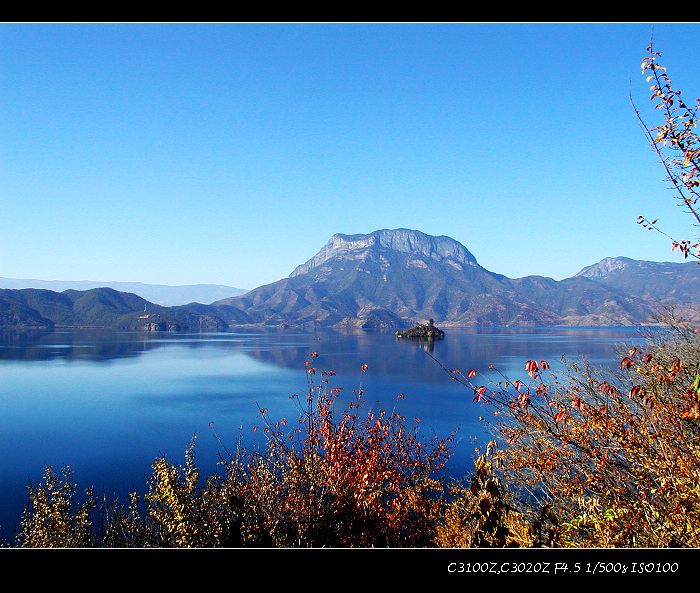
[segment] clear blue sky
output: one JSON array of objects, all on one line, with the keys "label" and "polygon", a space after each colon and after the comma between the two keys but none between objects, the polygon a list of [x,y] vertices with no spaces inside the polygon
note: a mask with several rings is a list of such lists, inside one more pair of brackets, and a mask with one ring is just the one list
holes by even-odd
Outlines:
[{"label": "clear blue sky", "polygon": [[[676,261],[667,240],[636,225],[637,215],[647,215],[684,238],[695,231],[681,210],[637,123],[627,93],[650,115],[648,86],[639,69],[653,28],[650,23],[572,24],[246,24],[99,24],[3,23],[0,30],[0,237],[0,276],[39,279],[129,281],[170,284],[221,283],[249,289],[278,280],[314,255],[334,233],[367,233],[377,229],[405,227],[452,237],[465,245],[485,268],[513,277],[537,274],[562,279],[607,256]],[[691,101],[700,96],[700,24],[655,24],[655,44],[674,83]]]}]

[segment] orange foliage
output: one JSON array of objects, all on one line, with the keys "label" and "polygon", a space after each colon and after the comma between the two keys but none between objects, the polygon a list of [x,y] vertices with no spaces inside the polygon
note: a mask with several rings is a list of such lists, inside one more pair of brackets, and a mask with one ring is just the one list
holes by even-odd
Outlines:
[{"label": "orange foliage", "polygon": [[[444,493],[444,486],[434,478],[451,454],[452,435],[425,443],[421,438],[417,423],[410,428],[400,414],[381,411],[361,412],[363,391],[361,385],[348,409],[338,414],[337,409],[340,388],[329,386],[333,371],[322,372],[319,382],[314,381],[315,369],[307,362],[308,393],[305,402],[299,402],[302,413],[294,430],[286,429],[286,422],[273,423],[262,409],[261,414],[268,439],[266,447],[261,453],[250,453],[244,461],[231,461],[229,472],[236,495],[245,500],[248,528],[261,540],[276,546],[430,546]],[[368,372],[368,365],[361,365],[361,374]]]}]

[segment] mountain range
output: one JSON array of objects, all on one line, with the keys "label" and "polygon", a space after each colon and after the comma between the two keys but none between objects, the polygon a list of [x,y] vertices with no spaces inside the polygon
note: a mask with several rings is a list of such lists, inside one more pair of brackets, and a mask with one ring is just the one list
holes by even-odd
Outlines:
[{"label": "mountain range", "polygon": [[243,325],[315,328],[319,327],[400,328],[433,319],[437,326],[603,326],[647,324],[662,306],[686,307],[700,304],[700,268],[693,262],[676,263],[639,261],[623,257],[607,258],[562,281],[536,275],[513,279],[483,268],[463,245],[447,236],[433,236],[411,229],[385,229],[366,234],[334,234],[313,258],[297,267],[287,278],[206,304],[194,302],[172,306],[156,304],[142,296],[108,287],[83,290],[68,289],[61,292],[34,288],[0,290],[0,326],[49,328],[67,326],[109,327],[139,330],[215,329],[222,330]]},{"label": "mountain range", "polygon": [[122,292],[134,293],[153,303],[166,306],[177,306],[194,302],[203,303],[209,303],[229,297],[245,293],[247,290],[224,285],[212,284],[199,284],[174,286],[158,284],[149,284],[137,282],[124,282],[74,281],[19,279],[0,277],[0,289],[15,289],[32,288],[45,289],[60,292],[71,289],[83,291],[95,288],[107,287]]}]

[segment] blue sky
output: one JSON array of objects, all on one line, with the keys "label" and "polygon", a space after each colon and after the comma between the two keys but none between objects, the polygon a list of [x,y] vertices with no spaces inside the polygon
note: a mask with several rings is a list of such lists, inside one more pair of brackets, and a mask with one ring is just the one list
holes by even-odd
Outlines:
[{"label": "blue sky", "polygon": [[[635,222],[640,214],[657,219],[670,233],[686,238],[696,231],[679,206],[636,121],[628,93],[656,125],[640,67],[653,27],[648,23],[378,23],[262,24],[242,23],[5,23],[0,26],[0,158],[1,208],[0,276],[41,279],[123,281],[169,284],[219,283],[250,289],[280,279],[314,255],[334,233],[367,233],[377,229],[405,227],[452,237],[465,245],[485,268],[514,278],[536,273],[561,280],[608,256],[678,261],[664,236],[644,230]],[[662,23],[654,25],[654,40],[675,85],[691,100],[700,97],[700,24]]]}]

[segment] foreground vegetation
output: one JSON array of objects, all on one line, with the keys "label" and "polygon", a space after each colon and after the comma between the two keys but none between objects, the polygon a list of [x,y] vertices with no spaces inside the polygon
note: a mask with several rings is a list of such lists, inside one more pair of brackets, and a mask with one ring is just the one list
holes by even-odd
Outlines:
[{"label": "foreground vegetation", "polygon": [[[447,481],[440,474],[450,456],[453,435],[423,441],[416,422],[409,425],[401,415],[363,410],[361,384],[349,409],[338,410],[340,388],[333,386],[334,373],[316,369],[317,353],[310,353],[306,366],[309,387],[305,400],[297,399],[300,409],[298,422],[273,421],[261,408],[265,440],[259,451],[241,448],[221,461],[221,473],[202,482],[194,458],[194,440],[181,467],[163,457],[156,459],[145,496],[121,503],[97,499],[91,491],[79,494],[68,469],[60,476],[49,466],[41,484],[30,486],[28,507],[15,545],[22,547],[349,547],[700,547],[700,335],[693,321],[666,316],[668,332],[655,334],[621,354],[619,373],[606,375],[582,362],[572,362],[556,377],[546,361],[525,361],[524,379],[501,376],[496,369],[462,371],[445,368],[448,377],[463,384],[495,429],[494,440],[476,456],[473,474],[460,481]],[[685,208],[700,222],[697,207],[700,167],[694,110],[679,99],[651,47],[642,67],[652,83],[652,95],[666,122],[652,131],[643,126]],[[671,239],[686,257],[700,258],[697,242]],[[658,230],[655,222],[639,217],[640,224]]]}]

